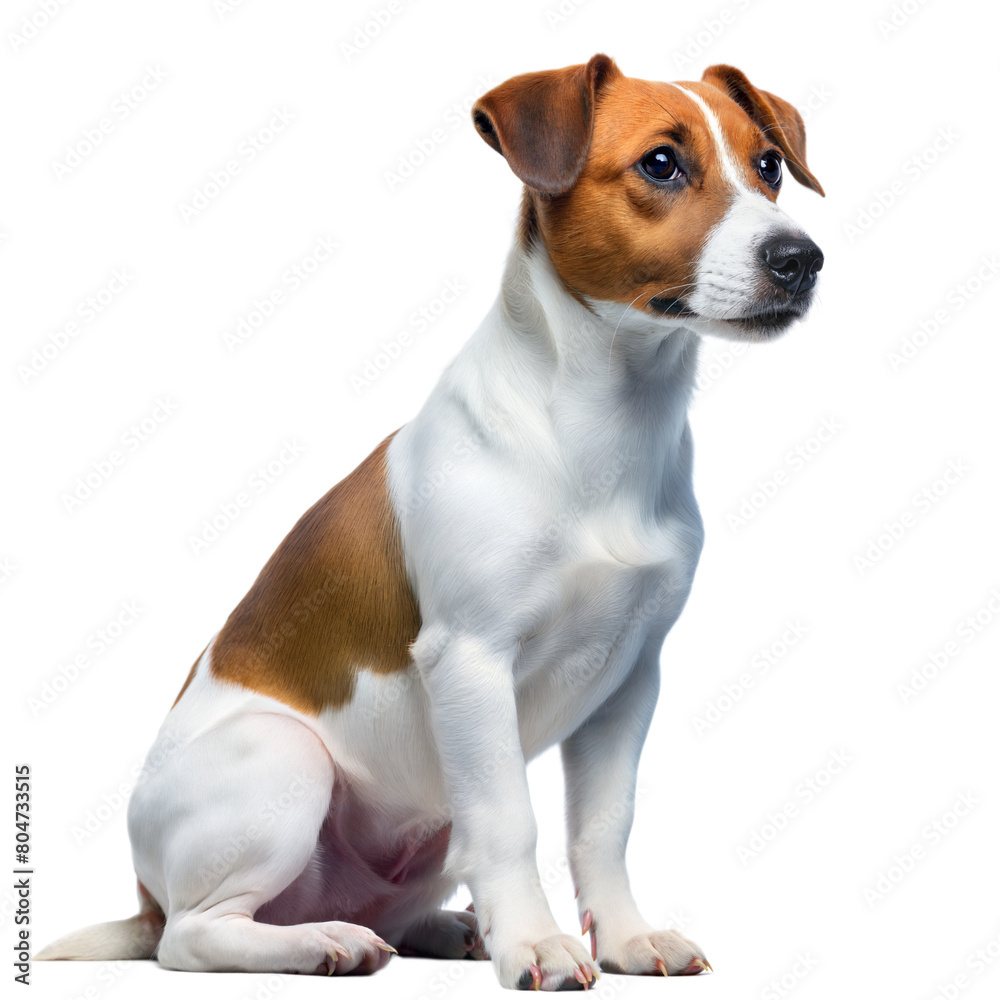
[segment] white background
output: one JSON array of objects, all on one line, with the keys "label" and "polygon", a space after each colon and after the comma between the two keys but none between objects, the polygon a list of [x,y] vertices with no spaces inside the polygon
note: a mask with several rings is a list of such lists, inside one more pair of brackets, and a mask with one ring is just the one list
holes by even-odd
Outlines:
[{"label": "white background", "polygon": [[[688,981],[601,979],[599,996],[699,995],[709,997],[996,996],[1000,962],[977,965],[977,948],[1000,956],[1000,791],[997,787],[998,539],[996,281],[975,276],[997,250],[996,6],[971,2],[867,3],[566,2],[538,0],[492,4],[407,0],[362,50],[344,51],[381,1],[246,0],[227,13],[211,0],[70,2],[27,41],[12,38],[41,7],[14,0],[0,14],[4,145],[0,208],[3,458],[0,609],[4,624],[8,761],[33,765],[34,946],[80,926],[136,912],[122,797],[191,664],[300,513],[413,413],[494,298],[516,216],[520,184],[472,129],[466,108],[480,91],[516,73],[577,63],[605,50],[633,77],[696,80],[708,64],[727,61],[808,113],[809,164],[829,193],[825,200],[788,180],[780,201],[826,251],[815,310],[782,340],[735,355],[724,342],[705,344],[703,386],[691,412],[707,545],[689,606],[665,646],[663,692],[643,761],[630,864],[639,905],[656,924],[679,926],[704,947],[717,972]],[[489,966],[396,959],[375,978],[349,981],[167,974],[151,963],[35,965],[36,996],[313,996],[473,997],[498,991]],[[563,851],[559,762],[552,752],[531,767],[542,873],[563,928],[578,927]],[[223,338],[326,236],[339,248],[236,350]],[[350,379],[454,278],[463,294],[360,392]],[[190,539],[293,439],[303,450],[203,552]],[[180,210],[233,158],[241,169],[203,211],[185,221]],[[126,460],[69,511],[66,494],[116,448]],[[134,451],[121,439],[162,400],[177,408]],[[89,324],[78,310],[122,269],[129,285]],[[295,117],[252,161],[240,149],[278,110]],[[79,332],[31,378],[20,368],[75,319]],[[431,156],[392,188],[386,175],[439,128]],[[74,169],[55,169],[104,117],[113,126]],[[142,611],[101,654],[92,648],[126,601]],[[806,632],[764,673],[754,655],[780,641],[790,622]],[[121,118],[119,95],[141,85],[152,67],[166,77]],[[15,934],[11,890],[0,893],[6,977]],[[938,672],[905,704],[898,685]],[[90,663],[69,683],[59,671],[83,652]],[[777,836],[768,818],[787,811]],[[939,333],[923,333],[940,309]]]}]

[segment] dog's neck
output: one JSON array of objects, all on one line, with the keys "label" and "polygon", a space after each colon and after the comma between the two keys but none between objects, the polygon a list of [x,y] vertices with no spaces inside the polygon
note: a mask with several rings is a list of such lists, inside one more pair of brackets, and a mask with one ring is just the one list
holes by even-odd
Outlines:
[{"label": "dog's neck", "polygon": [[679,323],[671,327],[622,303],[585,300],[562,281],[553,266],[544,244],[539,240],[517,240],[509,253],[499,298],[513,332],[544,342],[553,365],[552,385],[557,394],[569,393],[601,398],[620,407],[623,398],[641,397],[643,407],[655,406],[656,397],[671,405],[682,400],[685,409],[693,391],[699,336]]},{"label": "dog's neck", "polygon": [[[537,448],[547,462],[566,468],[581,485],[615,480],[608,493],[625,493],[659,508],[667,493],[690,489],[691,447],[686,418],[696,372],[699,336],[683,327],[668,328],[620,303],[583,303],[561,282],[541,241],[518,239],[510,251],[496,304],[442,380],[441,389],[491,429],[490,436],[516,452]],[[522,440],[506,439],[505,426],[513,428]],[[523,440],[535,430],[539,433],[533,441]],[[553,438],[559,453],[551,454]]]}]

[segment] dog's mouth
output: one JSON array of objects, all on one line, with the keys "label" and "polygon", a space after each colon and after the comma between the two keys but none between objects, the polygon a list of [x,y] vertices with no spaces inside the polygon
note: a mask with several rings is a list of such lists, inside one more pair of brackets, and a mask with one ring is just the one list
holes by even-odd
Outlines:
[{"label": "dog's mouth", "polygon": [[748,335],[763,337],[774,335],[784,331],[798,319],[802,317],[808,309],[810,296],[805,296],[800,299],[783,304],[770,303],[755,310],[744,316],[724,319],[704,316],[690,309],[682,298],[670,297],[656,297],[649,299],[648,306],[659,314],[666,317],[703,319],[722,324]]},{"label": "dog's mouth", "polygon": [[664,316],[694,317],[698,314],[689,309],[681,298],[675,297],[654,297],[649,300],[648,305],[657,312]]},{"label": "dog's mouth", "polygon": [[807,305],[801,303],[782,307],[770,307],[764,310],[742,317],[720,321],[744,333],[761,337],[775,335],[782,332],[804,315],[807,310]]}]

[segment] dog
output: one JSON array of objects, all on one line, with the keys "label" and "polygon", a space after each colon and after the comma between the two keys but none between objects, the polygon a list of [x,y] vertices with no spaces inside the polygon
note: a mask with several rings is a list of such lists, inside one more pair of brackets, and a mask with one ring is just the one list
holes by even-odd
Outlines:
[{"label": "dog", "polygon": [[[638,760],[659,693],[661,645],[687,600],[704,535],[692,487],[692,441],[687,415],[702,336],[766,342],[806,314],[823,260],[821,250],[775,203],[785,173],[823,195],[807,165],[803,119],[788,102],[754,86],[736,67],[712,65],[699,81],[673,84],[628,78],[606,54],[584,64],[513,77],[482,96],[471,109],[474,127],[524,184],[519,222],[497,301],[415,416],[302,516],[192,668],[155,742],[129,804],[128,823],[140,902],[139,915],[72,933],[38,954],[39,959],[149,959],[174,970],[341,974],[374,972],[398,953],[448,958],[489,957],[502,987],[525,989],[587,988],[599,973],[687,975],[711,968],[702,949],[675,930],[657,930],[641,916],[630,889],[624,853],[633,818]],[[586,947],[556,925],[540,882],[525,762],[558,742],[564,762],[569,859]],[[474,905],[461,913],[440,908],[460,882],[468,885]]]}]

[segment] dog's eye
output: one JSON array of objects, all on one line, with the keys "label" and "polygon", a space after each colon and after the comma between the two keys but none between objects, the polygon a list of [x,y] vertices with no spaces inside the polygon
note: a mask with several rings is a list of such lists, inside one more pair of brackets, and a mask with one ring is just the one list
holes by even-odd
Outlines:
[{"label": "dog's eye", "polygon": [[640,162],[640,167],[645,174],[654,180],[661,181],[676,180],[684,175],[678,166],[672,150],[667,147],[658,147],[644,155]]},{"label": "dog's eye", "polygon": [[782,171],[781,167],[782,161],[780,156],[773,152],[768,152],[763,155],[760,160],[758,166],[758,170],[761,177],[766,183],[773,187],[777,187],[781,183],[782,175]]}]

